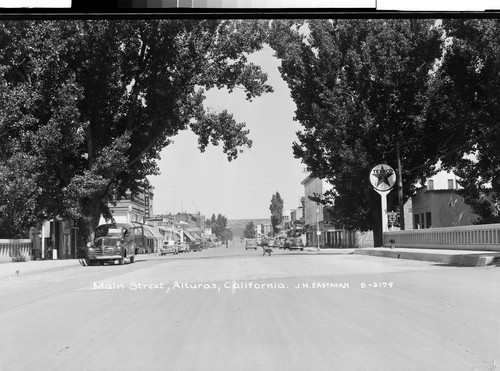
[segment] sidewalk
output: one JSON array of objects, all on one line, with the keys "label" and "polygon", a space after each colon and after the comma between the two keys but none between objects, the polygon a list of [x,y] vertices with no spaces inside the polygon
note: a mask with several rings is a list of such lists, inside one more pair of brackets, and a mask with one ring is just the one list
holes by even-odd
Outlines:
[{"label": "sidewalk", "polygon": [[313,252],[314,252],[320,255],[342,254],[353,254],[356,249],[352,248],[322,248],[318,251],[317,247],[304,247],[304,251]]},{"label": "sidewalk", "polygon": [[81,265],[80,260],[78,259],[67,259],[65,260],[50,260],[30,261],[26,262],[4,263],[0,263],[0,279],[2,279],[19,275],[30,273],[46,271],[55,270],[70,266],[77,266]]},{"label": "sidewalk", "polygon": [[367,255],[381,257],[426,261],[430,261],[447,265],[452,265],[474,267],[481,267],[500,263],[500,251],[482,251],[460,250],[430,249],[404,248],[394,248],[378,247],[376,248],[364,248],[354,249],[354,254],[359,255]]},{"label": "sidewalk", "polygon": [[316,247],[305,247],[303,251],[314,252],[320,255],[345,254],[363,255],[401,259],[436,262],[446,265],[450,265],[474,267],[481,267],[500,263],[500,251],[483,251],[461,250],[431,249],[403,248],[370,247],[366,248],[348,248],[338,249],[323,248],[318,251]]}]

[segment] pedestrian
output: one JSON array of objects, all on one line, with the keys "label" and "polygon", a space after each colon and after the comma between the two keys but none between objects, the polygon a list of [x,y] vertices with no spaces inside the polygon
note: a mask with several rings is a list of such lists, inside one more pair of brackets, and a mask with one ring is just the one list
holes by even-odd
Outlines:
[{"label": "pedestrian", "polygon": [[226,248],[228,248],[228,240],[225,241]]}]

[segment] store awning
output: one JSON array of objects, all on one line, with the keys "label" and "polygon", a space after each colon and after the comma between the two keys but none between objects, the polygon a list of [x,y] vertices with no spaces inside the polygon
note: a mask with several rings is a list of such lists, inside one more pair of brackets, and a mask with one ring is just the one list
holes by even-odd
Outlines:
[{"label": "store awning", "polygon": [[159,228],[157,227],[153,227],[149,226],[148,228],[152,231],[153,234],[156,238],[163,239],[163,235],[159,232]]},{"label": "store awning", "polygon": [[188,232],[184,231],[185,236],[191,241],[195,241],[196,240],[194,236]]},{"label": "store awning", "polygon": [[151,230],[146,226],[145,225],[143,229],[144,231],[144,235],[149,238],[155,238],[155,237]]},{"label": "store awning", "polygon": [[165,237],[173,238],[177,241],[181,240],[180,239],[180,236],[182,232],[180,232],[176,230],[171,227],[166,227],[168,228],[163,227],[159,227],[159,231],[160,230],[165,232]]},{"label": "store awning", "polygon": [[145,236],[149,238],[153,238],[161,240],[163,239],[163,237],[160,233],[159,231],[155,231],[155,228],[150,226],[144,225],[144,232]]}]

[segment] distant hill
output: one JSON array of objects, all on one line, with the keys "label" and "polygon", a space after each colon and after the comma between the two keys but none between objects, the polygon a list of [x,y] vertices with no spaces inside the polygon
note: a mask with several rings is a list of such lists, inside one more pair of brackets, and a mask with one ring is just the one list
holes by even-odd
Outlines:
[{"label": "distant hill", "polygon": [[228,220],[227,222],[227,226],[238,226],[242,225],[245,226],[251,221],[255,224],[271,223],[270,222],[270,218],[265,218],[267,219],[238,219]]},{"label": "distant hill", "polygon": [[253,222],[255,224],[253,225],[270,223],[270,218],[266,218],[268,219],[238,219],[228,220],[227,224],[227,228],[231,230],[233,234],[234,237],[241,237],[243,236],[243,232],[246,226],[249,222]]}]

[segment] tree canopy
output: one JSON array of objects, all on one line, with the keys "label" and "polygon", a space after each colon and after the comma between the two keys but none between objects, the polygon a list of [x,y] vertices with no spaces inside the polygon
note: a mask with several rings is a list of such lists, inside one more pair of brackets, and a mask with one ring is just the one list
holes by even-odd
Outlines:
[{"label": "tree canopy", "polygon": [[[424,119],[429,101],[429,85],[433,70],[442,52],[442,30],[431,20],[405,19],[350,19],[330,20],[317,19],[304,21],[284,20],[272,23],[271,44],[281,62],[280,72],[291,90],[291,94],[297,106],[295,118],[304,128],[297,134],[298,140],[293,145],[294,155],[305,163],[312,176],[326,180],[334,186],[321,201],[326,205],[334,205],[333,223],[346,228],[377,231],[380,226],[380,197],[369,184],[369,172],[378,163],[386,163],[396,169],[396,147],[400,145],[405,200],[412,194],[416,183],[433,173],[432,166],[437,160],[434,146],[440,144],[439,134],[441,130],[437,124],[432,126]],[[388,201],[390,207],[395,207],[397,197],[392,191]]]},{"label": "tree canopy", "polygon": [[[244,123],[237,123],[228,111],[212,112],[203,108],[204,92],[210,88],[244,89],[249,100],[272,90],[260,68],[247,61],[247,56],[261,48],[266,36],[257,20],[156,20],[42,20],[4,21],[0,23],[0,134],[3,144],[0,151],[0,224],[14,236],[35,222],[57,216],[80,219],[84,237],[88,238],[97,225],[101,214],[110,218],[108,203],[124,197],[129,190],[134,196],[143,187],[146,176],[159,173],[156,162],[162,149],[173,143],[172,138],[180,131],[190,129],[199,136],[199,150],[204,151],[208,145],[221,145],[229,161],[235,159],[243,148],[252,144]],[[20,201],[28,207],[18,208]]]},{"label": "tree canopy", "polygon": [[434,80],[429,118],[437,125],[441,126],[446,134],[449,145],[443,148],[439,154],[445,168],[453,170],[459,178],[459,183],[463,187],[462,194],[466,202],[478,216],[478,223],[500,222],[500,205],[499,201],[500,189],[500,21],[496,19],[444,19],[443,24],[447,39],[444,57]]},{"label": "tree canopy", "polygon": [[[413,194],[417,185],[436,173],[436,163],[458,175],[464,199],[479,216],[477,223],[499,222],[500,218],[499,196],[500,186],[500,90],[500,22],[496,19],[351,19],[321,20],[284,20],[273,22],[270,42],[282,64],[280,70],[289,87],[297,107],[295,118],[304,126],[293,146],[295,156],[303,160],[313,175],[330,181],[334,188],[319,200],[327,205],[334,204],[333,223],[347,228],[380,230],[380,201],[368,182],[369,171],[375,164],[386,163],[396,168],[396,148],[401,148],[402,176],[404,202]],[[388,209],[392,210],[397,199],[394,191],[389,194]]]},{"label": "tree canopy", "polygon": [[243,232],[243,236],[246,238],[255,238],[256,233],[255,228],[253,221],[251,221],[247,223]]},{"label": "tree canopy", "polygon": [[206,221],[206,226],[211,228],[212,233],[222,240],[227,240],[232,239],[232,235],[231,231],[227,229],[227,219],[223,214],[218,214],[217,217],[212,213],[212,217]]},{"label": "tree canopy", "polygon": [[279,229],[278,230],[277,225],[281,223],[282,216],[283,210],[284,202],[279,193],[280,192],[276,192],[276,193],[272,195],[270,206],[271,216],[271,224],[273,229],[273,233],[277,233]]}]

